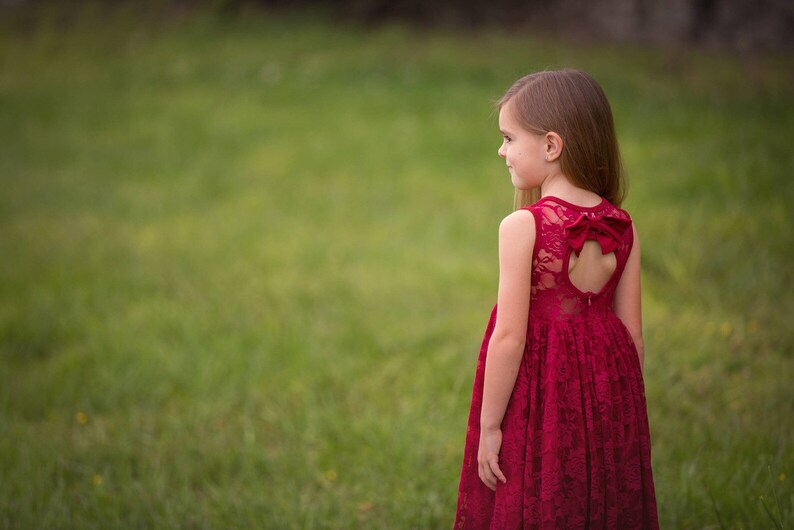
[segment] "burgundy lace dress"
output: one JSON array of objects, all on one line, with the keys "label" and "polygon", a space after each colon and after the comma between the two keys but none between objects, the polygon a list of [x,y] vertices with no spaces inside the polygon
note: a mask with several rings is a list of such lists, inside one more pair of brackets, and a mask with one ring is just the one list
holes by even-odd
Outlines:
[{"label": "burgundy lace dress", "polygon": [[[525,351],[502,424],[503,439],[499,461],[507,483],[498,482],[494,493],[479,479],[477,459],[486,354],[498,308],[492,310],[479,355],[468,424],[455,524],[455,529],[658,529],[658,522],[650,455],[650,439],[643,380],[637,352],[628,330],[612,310],[613,297],[633,244],[630,215],[605,200],[595,207],[580,207],[548,195],[526,209],[534,214],[537,232],[532,264],[531,299]],[[597,239],[605,253],[614,251],[617,263],[615,272],[599,293],[583,292],[575,288],[567,274],[570,254],[581,249],[586,239]]]}]

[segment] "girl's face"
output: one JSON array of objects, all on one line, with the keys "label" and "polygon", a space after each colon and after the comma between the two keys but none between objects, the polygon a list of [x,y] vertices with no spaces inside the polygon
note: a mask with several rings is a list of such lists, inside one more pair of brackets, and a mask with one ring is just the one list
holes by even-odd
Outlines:
[{"label": "girl's face", "polygon": [[499,120],[499,125],[503,138],[503,142],[498,151],[499,156],[505,158],[508,169],[510,173],[513,186],[518,189],[525,190],[540,186],[549,174],[549,166],[546,159],[547,155],[547,143],[544,135],[532,133],[523,128],[513,117],[513,103],[509,101],[500,109]]}]

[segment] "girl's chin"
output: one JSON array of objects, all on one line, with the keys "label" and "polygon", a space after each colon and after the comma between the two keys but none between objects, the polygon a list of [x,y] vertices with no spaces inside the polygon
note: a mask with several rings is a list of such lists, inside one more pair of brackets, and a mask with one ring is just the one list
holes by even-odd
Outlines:
[{"label": "girl's chin", "polygon": [[521,191],[528,191],[534,188],[535,186],[526,185],[527,183],[515,175],[515,174],[511,169],[510,174],[511,178],[511,182],[514,188]]},{"label": "girl's chin", "polygon": [[520,190],[523,186],[523,184],[520,179],[516,177],[516,175],[511,172],[511,182],[514,187]]}]

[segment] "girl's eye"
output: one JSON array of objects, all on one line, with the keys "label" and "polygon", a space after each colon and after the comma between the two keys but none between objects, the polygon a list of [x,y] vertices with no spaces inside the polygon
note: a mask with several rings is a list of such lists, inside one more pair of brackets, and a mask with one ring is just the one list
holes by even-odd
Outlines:
[{"label": "girl's eye", "polygon": [[507,144],[508,143],[511,141],[510,137],[506,136],[504,136],[504,140]]}]

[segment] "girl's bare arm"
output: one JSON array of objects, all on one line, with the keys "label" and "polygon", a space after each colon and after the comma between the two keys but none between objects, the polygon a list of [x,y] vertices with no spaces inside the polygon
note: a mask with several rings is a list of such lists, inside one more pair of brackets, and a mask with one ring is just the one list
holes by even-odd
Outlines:
[{"label": "girl's bare arm", "polygon": [[499,467],[499,456],[502,440],[501,423],[510,397],[512,393],[525,346],[531,282],[531,265],[535,236],[535,222],[532,213],[526,210],[517,210],[503,219],[499,229],[499,264],[500,268],[496,323],[488,345],[485,370],[483,400],[480,421],[480,439],[478,449],[478,475],[487,487],[495,491],[497,479],[505,484],[507,479]]},{"label": "girl's bare arm", "polygon": [[614,311],[627,328],[634,342],[638,352],[641,370],[644,363],[644,346],[642,330],[640,269],[640,245],[636,227],[632,223],[633,237],[633,246],[615,293],[613,304]]}]

